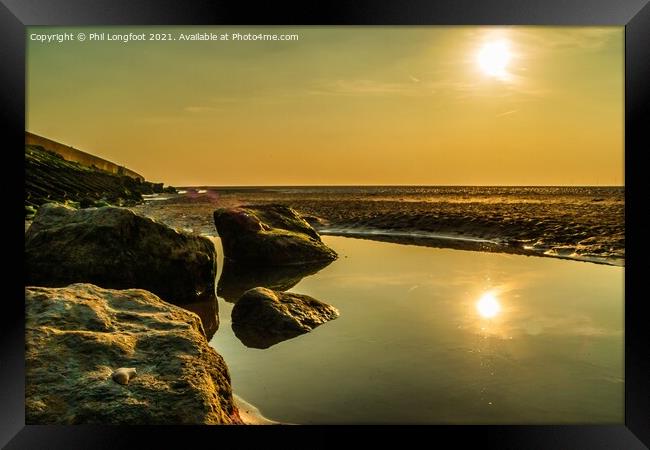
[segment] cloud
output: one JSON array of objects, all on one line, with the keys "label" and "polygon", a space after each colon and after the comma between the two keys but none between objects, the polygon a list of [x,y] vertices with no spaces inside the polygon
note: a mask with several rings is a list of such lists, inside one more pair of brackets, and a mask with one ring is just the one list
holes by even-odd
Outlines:
[{"label": "cloud", "polygon": [[388,82],[366,79],[346,80],[341,79],[333,81],[318,82],[309,90],[311,94],[324,95],[392,95],[398,94],[401,95],[416,95],[421,91],[420,87],[412,83],[394,82]]},{"label": "cloud", "polygon": [[470,47],[476,47],[487,41],[498,39],[507,39],[517,47],[523,48],[527,51],[534,49],[540,51],[574,50],[591,51],[596,51],[602,48],[612,40],[618,37],[622,37],[624,27],[487,27],[467,30],[466,41],[470,43]]},{"label": "cloud", "polygon": [[441,79],[434,81],[419,79],[417,83],[412,81],[392,82],[366,79],[325,81],[317,82],[307,92],[312,95],[332,95],[365,97],[370,96],[388,96],[421,97],[433,96],[460,99],[483,97],[503,98],[510,97],[516,97],[520,100],[532,99],[541,97],[548,93],[548,90],[535,87],[521,77],[512,75],[507,82],[503,82],[496,88],[487,84],[485,79],[472,80],[468,79]]},{"label": "cloud", "polygon": [[510,115],[515,113],[519,110],[510,110],[496,115],[495,117],[500,117]]},{"label": "cloud", "polygon": [[601,49],[613,39],[622,36],[623,31],[622,27],[609,27],[605,28],[587,27],[579,27],[575,28],[553,28],[541,33],[537,30],[524,29],[520,30],[514,30],[514,34],[513,39],[521,41],[528,45],[533,46],[539,49],[556,50],[569,50],[596,51]]},{"label": "cloud", "polygon": [[351,79],[347,80],[341,79],[333,81],[322,81],[315,83],[309,91],[310,94],[321,95],[370,96],[427,96],[437,94],[446,94],[453,93],[468,94],[480,88],[480,84],[471,82],[446,80],[429,81],[409,76],[409,81],[394,82],[366,79]]},{"label": "cloud", "polygon": [[253,104],[257,105],[266,104],[276,104],[291,101],[304,95],[304,91],[294,90],[276,91],[266,92],[248,93],[239,95],[214,97],[205,99],[206,104],[198,105],[183,106],[182,111],[186,113],[197,114],[215,112],[224,112],[239,104]]}]

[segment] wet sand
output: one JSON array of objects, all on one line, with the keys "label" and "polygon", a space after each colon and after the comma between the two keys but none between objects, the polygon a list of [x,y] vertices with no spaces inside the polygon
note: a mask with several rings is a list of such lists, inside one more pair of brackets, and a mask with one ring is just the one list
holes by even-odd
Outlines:
[{"label": "wet sand", "polygon": [[321,234],[350,236],[404,244],[557,257],[624,266],[625,250],[624,204],[623,188],[577,188],[552,190],[548,188],[493,191],[485,187],[475,192],[415,192],[396,188],[392,191],[326,188],[304,189],[278,189],[188,188],[185,194],[160,196],[158,200],[149,200],[133,209],[177,228],[204,234],[216,234],[211,214],[215,208],[258,203],[281,203],[292,207],[304,215]]},{"label": "wet sand", "polygon": [[262,415],[259,409],[247,402],[243,399],[235,394],[233,394],[233,400],[236,407],[238,408],[240,417],[245,425],[281,425],[282,423],[273,421],[266,418]]}]

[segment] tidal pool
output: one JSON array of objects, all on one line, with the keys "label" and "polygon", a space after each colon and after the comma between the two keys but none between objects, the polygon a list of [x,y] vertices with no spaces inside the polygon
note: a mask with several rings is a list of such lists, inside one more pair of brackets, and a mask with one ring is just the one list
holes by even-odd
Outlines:
[{"label": "tidal pool", "polygon": [[[257,407],[263,415],[275,421],[302,424],[619,424],[624,422],[624,268],[548,258],[418,247],[325,235],[322,240],[339,253],[339,260],[299,281],[289,291],[308,295],[338,308],[341,316],[306,334],[262,349],[248,348],[232,333],[230,315],[233,304],[219,297],[220,326],[210,343],[225,359],[230,370],[234,392]],[[219,270],[224,266],[220,255]]]}]

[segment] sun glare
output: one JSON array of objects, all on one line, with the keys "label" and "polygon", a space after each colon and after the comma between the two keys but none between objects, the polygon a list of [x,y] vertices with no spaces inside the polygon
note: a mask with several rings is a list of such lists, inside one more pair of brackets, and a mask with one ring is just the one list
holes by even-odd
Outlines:
[{"label": "sun glare", "polygon": [[479,66],[485,75],[500,79],[505,79],[508,75],[507,68],[512,56],[510,50],[509,43],[505,40],[503,40],[486,42],[479,50],[477,56],[477,61]]},{"label": "sun glare", "polygon": [[498,301],[493,293],[489,292],[484,294],[483,294],[477,303],[476,308],[480,316],[484,318],[492,318],[499,314],[501,307]]}]

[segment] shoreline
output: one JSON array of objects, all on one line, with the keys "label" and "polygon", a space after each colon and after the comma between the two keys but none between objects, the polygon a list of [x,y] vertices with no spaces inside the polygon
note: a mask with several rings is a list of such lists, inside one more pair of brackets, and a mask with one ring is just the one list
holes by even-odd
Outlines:
[{"label": "shoreline", "polygon": [[410,232],[384,230],[350,229],[326,229],[320,230],[316,228],[321,236],[336,236],[371,240],[381,242],[386,242],[403,245],[411,245],[436,248],[495,253],[502,253],[526,256],[546,257],[550,258],[621,267],[625,267],[624,259],[616,258],[601,258],[584,256],[560,255],[523,248],[516,247],[490,240],[463,236],[455,236],[431,234],[416,231]]},{"label": "shoreline", "polygon": [[469,201],[471,202],[387,200],[347,194],[335,201],[329,193],[271,192],[260,190],[220,190],[195,188],[182,194],[152,196],[132,209],[176,228],[193,233],[218,235],[212,220],[212,213],[216,208],[260,204],[283,204],[296,210],[322,235],[346,236],[400,244],[545,257],[625,267],[624,222],[618,215],[624,204],[614,197],[599,202],[578,200],[574,197],[552,199],[555,201],[531,203],[525,201],[510,203],[495,201]]},{"label": "shoreline", "polygon": [[[393,217],[403,220],[401,229],[334,226],[331,222],[314,215],[304,217],[324,236],[337,236],[398,244],[494,253],[510,253],[525,256],[542,256],[608,265],[624,266],[624,259],[620,265],[611,259],[603,261],[579,259],[580,255],[550,254],[539,249],[513,245],[507,239],[502,241],[458,233],[444,233],[405,227],[412,218],[404,211],[397,211]],[[200,202],[182,203],[183,196],[179,196],[181,203],[154,202],[144,203],[134,207],[112,210],[91,208],[87,214],[114,213],[135,217],[127,211],[134,211],[140,215],[149,217],[155,221],[177,229],[183,229],[195,235],[206,235],[200,231],[208,231],[210,236],[219,236],[212,222],[210,212],[225,202]],[[235,406],[242,425],[292,425],[293,423],[278,422],[265,417],[258,408],[232,392],[231,407]],[[359,218],[353,215],[358,211],[349,211],[347,217],[353,222]],[[407,250],[392,248],[396,255],[408,254]],[[472,261],[481,259],[477,256],[468,255],[467,259]],[[139,220],[158,227],[163,225],[156,225],[148,220],[140,218]],[[215,274],[218,280],[223,274],[223,269]],[[30,222],[25,220],[26,232]],[[567,222],[565,227],[570,228],[572,223]],[[461,230],[463,225],[471,225],[471,223],[461,223]],[[391,223],[383,216],[384,223]],[[470,226],[464,230],[477,229]],[[203,331],[201,337],[206,337]]]},{"label": "shoreline", "polygon": [[[445,233],[435,233],[415,229],[409,230],[396,230],[376,228],[357,228],[351,227],[321,226],[317,223],[311,224],[323,236],[336,236],[370,240],[405,245],[411,245],[436,248],[483,252],[512,254],[517,255],[543,257],[619,267],[625,267],[625,257],[601,257],[589,255],[569,254],[559,254],[547,249],[536,249],[529,246],[514,246],[498,240],[464,235]],[[218,233],[212,224],[208,225],[197,223],[196,218],[189,218],[189,222],[181,223],[177,220],[171,220],[158,210],[155,214],[143,207],[146,203],[129,208],[179,230],[211,237],[219,237]],[[25,233],[31,224],[32,220],[25,220]]]},{"label": "shoreline", "polygon": [[238,409],[240,418],[245,425],[289,425],[287,424],[271,420],[263,416],[259,409],[233,392],[233,402]]}]

